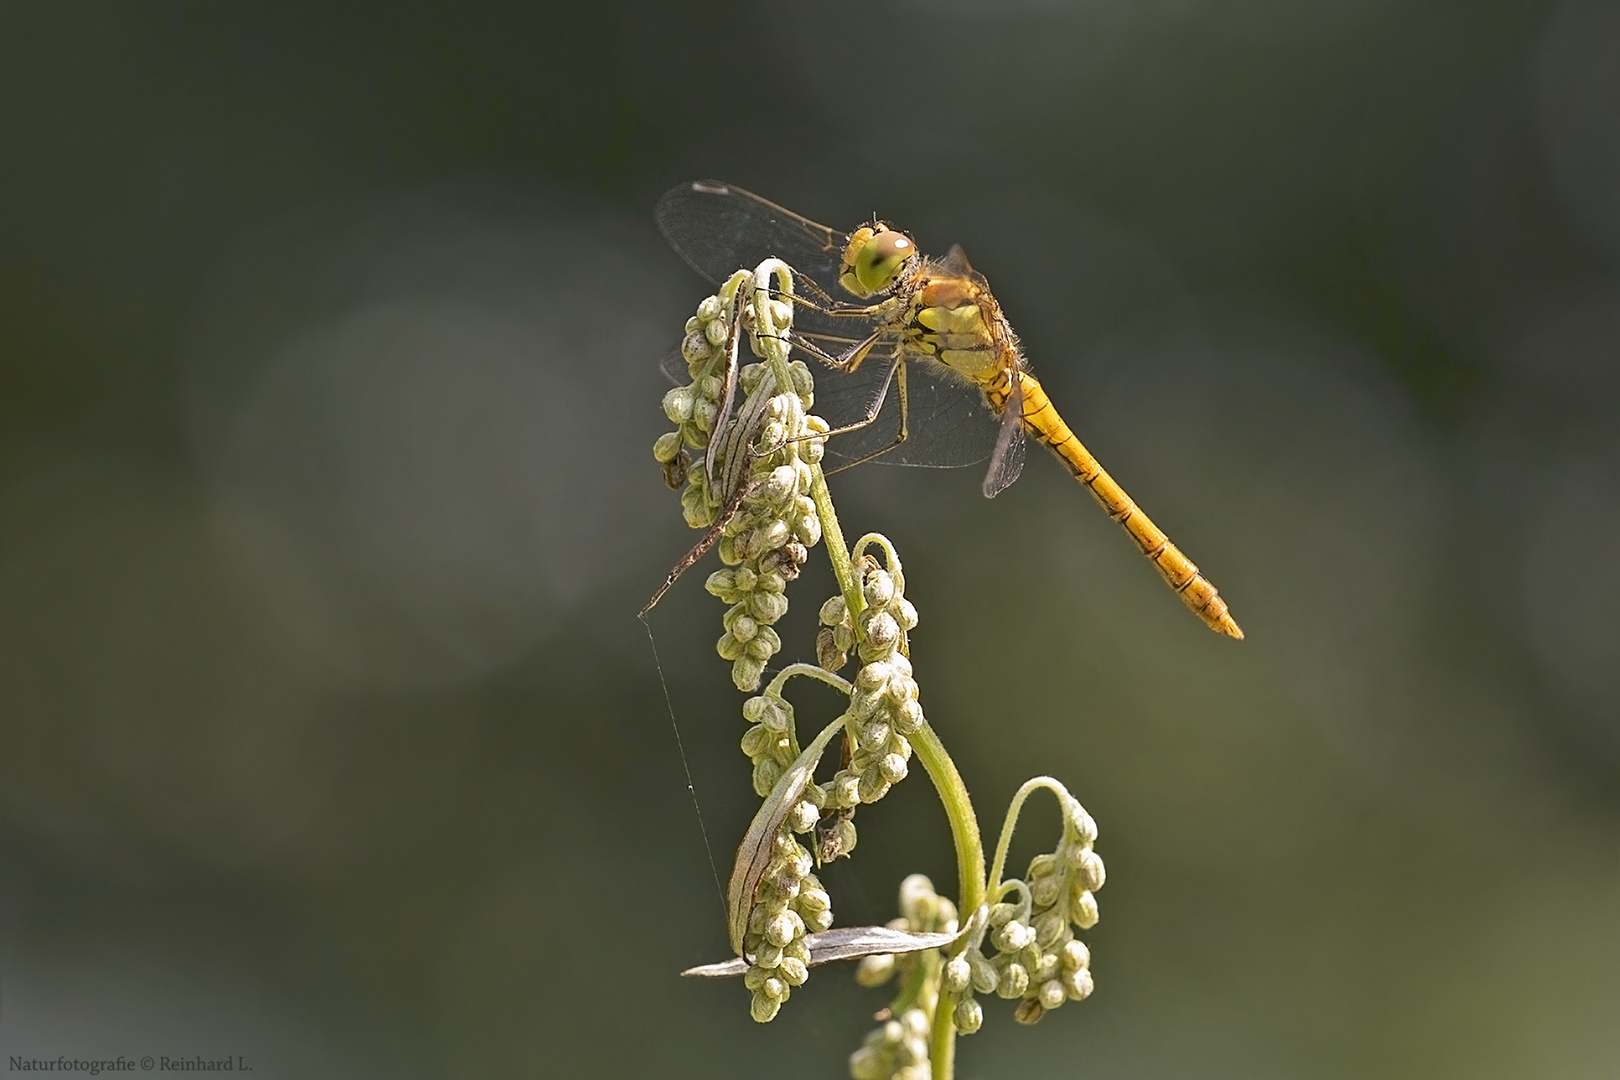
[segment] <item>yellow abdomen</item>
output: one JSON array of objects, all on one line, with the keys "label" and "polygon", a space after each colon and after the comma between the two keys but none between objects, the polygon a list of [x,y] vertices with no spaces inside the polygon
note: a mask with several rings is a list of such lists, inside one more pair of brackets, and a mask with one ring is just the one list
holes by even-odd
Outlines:
[{"label": "yellow abdomen", "polygon": [[[1023,421],[1027,432],[1046,445],[1091,492],[1107,512],[1127,532],[1183,602],[1213,630],[1241,640],[1243,635],[1216,588],[1146,515],[1102,467],[1063,421],[1038,380],[1025,372],[1021,376]],[[997,413],[1004,411],[1010,393],[1005,378],[985,391]]]}]

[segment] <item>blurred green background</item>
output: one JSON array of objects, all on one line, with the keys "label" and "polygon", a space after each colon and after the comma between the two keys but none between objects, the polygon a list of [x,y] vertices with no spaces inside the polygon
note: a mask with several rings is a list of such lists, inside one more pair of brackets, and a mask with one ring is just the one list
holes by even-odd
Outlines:
[{"label": "blurred green background", "polygon": [[[0,1055],[245,1055],[263,1077],[838,1076],[884,999],[823,968],[770,1027],[752,1025],[740,986],[680,982],[679,969],[726,955],[721,909],[639,606],[691,539],[649,453],[665,424],[656,364],[707,287],[660,241],[650,207],[671,183],[716,175],[844,228],[877,210],[938,252],[959,241],[993,283],[1049,392],[1090,447],[1222,589],[1249,640],[1221,641],[1187,614],[1084,493],[1043,456],[995,503],[978,496],[979,472],[864,468],[834,480],[846,531],[884,530],[905,557],[922,699],[992,824],[1026,775],[1061,776],[1098,819],[1109,878],[1092,942],[1097,995],[1022,1030],[999,1001],[960,1053],[961,1077],[1615,1077],[1620,1065],[1620,64],[1620,8],[1598,0],[1110,0],[840,4],[331,3],[11,3],[0,14]],[[736,691],[712,649],[722,607],[700,588],[706,561],[650,619],[708,833],[723,863],[751,811]],[[858,857],[827,872],[840,922],[884,921],[906,872],[954,887],[944,822],[920,773],[862,821]],[[784,660],[810,655],[808,619],[830,588],[821,568],[797,585]],[[831,717],[829,698],[805,694],[800,717]]]}]

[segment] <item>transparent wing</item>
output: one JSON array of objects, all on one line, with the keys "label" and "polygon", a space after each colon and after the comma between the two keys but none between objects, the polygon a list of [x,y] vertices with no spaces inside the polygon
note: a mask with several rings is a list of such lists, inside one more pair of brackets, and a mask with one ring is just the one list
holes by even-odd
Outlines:
[{"label": "transparent wing", "polygon": [[684,357],[681,344],[677,343],[675,347],[665,354],[658,367],[672,385],[683,386],[691,381],[688,365]]},{"label": "transparent wing", "polygon": [[995,445],[999,423],[976,387],[940,366],[914,356],[904,362],[909,433],[904,442],[894,445],[900,430],[900,372],[884,386],[894,362],[892,347],[879,347],[854,374],[826,369],[816,371],[815,403],[811,411],[825,418],[834,429],[859,422],[876,410],[873,422],[829,440],[826,455],[834,469],[884,451],[873,461],[883,464],[935,467],[961,467],[986,460]]},{"label": "transparent wing", "polygon": [[1025,449],[1022,384],[1016,373],[1011,384],[1011,392],[1000,422],[990,465],[983,483],[983,493],[988,498],[996,497],[1017,479],[1023,466]]},{"label": "transparent wing", "polygon": [[654,216],[666,240],[698,272],[717,285],[739,268],[751,268],[769,257],[779,257],[801,274],[811,276],[829,295],[835,290],[847,235],[812,221],[738,187],[720,181],[700,180],[680,184],[666,192],[657,203]]}]

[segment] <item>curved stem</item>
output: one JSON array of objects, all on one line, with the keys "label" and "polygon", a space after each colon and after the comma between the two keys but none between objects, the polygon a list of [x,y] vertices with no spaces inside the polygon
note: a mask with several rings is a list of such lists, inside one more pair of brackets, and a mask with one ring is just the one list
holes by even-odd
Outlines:
[{"label": "curved stem", "polygon": [[794,675],[812,677],[848,696],[854,688],[847,680],[816,665],[800,662],[788,665],[767,685],[766,692],[776,697],[781,697],[786,681]]},{"label": "curved stem", "polygon": [[1026,781],[1018,790],[1009,805],[1003,828],[999,838],[989,878],[989,888],[993,891],[999,891],[1006,858],[1016,823],[1024,802],[1034,791],[1043,788],[1053,791],[1061,805],[1072,799],[1066,787],[1053,777],[1039,776]]}]

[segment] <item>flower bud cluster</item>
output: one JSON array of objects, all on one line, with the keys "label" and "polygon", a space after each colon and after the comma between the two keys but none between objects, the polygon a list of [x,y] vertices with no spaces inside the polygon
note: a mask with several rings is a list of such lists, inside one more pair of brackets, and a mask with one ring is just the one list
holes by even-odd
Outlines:
[{"label": "flower bud cluster", "polygon": [[720,417],[729,344],[747,294],[738,295],[752,280],[752,272],[739,270],[714,294],[701,301],[695,315],[686,322],[681,351],[691,382],[668,391],[663,400],[664,413],[677,429],[660,436],[654,445],[654,456],[663,468],[665,480],[672,488],[687,484],[682,496],[683,513],[690,527],[701,528],[711,525],[726,500],[726,493],[711,490],[706,469],[692,469],[690,450],[706,451]]},{"label": "flower bud cluster", "polygon": [[[841,811],[878,801],[908,773],[912,748],[909,739],[926,721],[918,700],[918,688],[906,650],[906,634],[919,623],[916,608],[903,596],[904,578],[892,549],[888,551],[890,568],[885,570],[871,557],[861,557],[863,610],[852,619],[843,596],[836,596],[821,607],[820,620],[835,638],[840,657],[819,657],[824,668],[832,658],[841,666],[846,648],[855,647],[862,662],[854,680],[845,720],[855,740],[848,762],[827,784],[827,807]],[[841,838],[842,854],[855,845],[854,823],[845,815],[836,827],[848,835]]]},{"label": "flower bud cluster", "polygon": [[[747,475],[739,482],[748,486],[737,511],[724,525],[718,547],[720,559],[729,567],[710,576],[705,588],[731,606],[723,619],[725,632],[716,645],[719,656],[733,662],[733,682],[746,693],[757,689],[766,663],[782,646],[772,625],[787,612],[786,584],[797,577],[809,551],[822,537],[821,521],[810,492],[816,474],[812,466],[822,458],[827,424],[805,411],[813,400],[811,375],[806,366],[796,361],[788,367],[794,386],[787,392],[771,395],[757,419],[758,427],[750,442]],[[770,389],[765,383],[770,377],[764,364],[745,366],[740,375],[741,387],[750,397]]]},{"label": "flower bud cluster", "polygon": [[1094,893],[1105,880],[1104,864],[1092,849],[1097,834],[1095,822],[1077,800],[1067,799],[1063,835],[1055,851],[1038,855],[1031,862],[1026,881],[1016,884],[1023,897],[1016,903],[998,903],[991,908],[989,941],[996,953],[988,958],[977,944],[963,953],[960,970],[946,969],[945,988],[962,995],[957,1004],[958,1027],[965,1035],[975,1029],[961,1021],[972,992],[1019,1000],[1013,1016],[1019,1023],[1032,1024],[1067,1000],[1084,1000],[1094,989],[1088,946],[1074,936],[1074,928],[1089,929],[1099,920]]},{"label": "flower bud cluster", "polygon": [[[753,960],[743,980],[751,995],[750,1014],[756,1022],[765,1023],[773,1019],[794,988],[808,980],[809,950],[806,935],[827,929],[832,923],[830,896],[812,872],[813,861],[809,853],[792,835],[798,808],[789,817],[790,824],[779,831],[773,841],[772,859],[756,891],[744,940],[744,954]],[[811,806],[811,826],[816,812]]]},{"label": "flower bud cluster", "polygon": [[[851,1076],[859,1080],[889,1080],[929,1076],[928,1046],[934,1006],[937,1000],[937,984],[932,980],[925,980],[916,1000],[901,1016],[872,1031],[850,1059]],[[916,874],[908,876],[900,885],[900,918],[889,922],[891,928],[919,932],[954,932],[958,927],[958,913],[953,902],[937,894],[928,876]],[[913,984],[909,977],[917,965],[937,963],[937,953],[926,951],[900,955],[883,954],[864,957],[857,968],[856,979],[863,986],[874,987],[882,985],[899,973],[903,986]]]},{"label": "flower bud cluster", "polygon": [[[794,742],[794,707],[785,699],[768,691],[745,700],[742,709],[743,718],[750,725],[742,737],[740,747],[752,766],[752,783],[755,793],[762,798],[768,796],[782,774],[798,755]],[[806,800],[818,815],[825,798],[821,787],[811,784],[807,787]]]},{"label": "flower bud cluster", "polygon": [[931,1027],[930,1016],[924,1009],[913,1007],[869,1033],[862,1045],[850,1058],[850,1074],[853,1080],[928,1080],[930,1073],[928,1043]]}]

